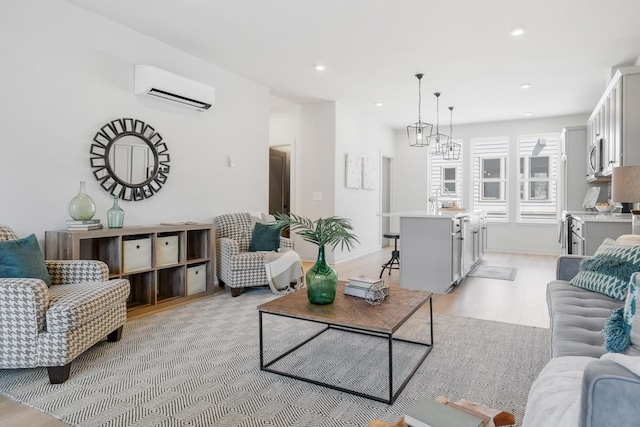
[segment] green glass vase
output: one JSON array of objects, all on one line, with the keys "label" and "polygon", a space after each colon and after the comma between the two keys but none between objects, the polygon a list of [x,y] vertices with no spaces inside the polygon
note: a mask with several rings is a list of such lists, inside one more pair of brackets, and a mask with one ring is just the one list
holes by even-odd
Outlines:
[{"label": "green glass vase", "polygon": [[73,220],[88,220],[92,219],[95,213],[95,204],[91,197],[86,192],[86,182],[81,180],[79,193],[69,202],[68,209],[69,213]]},{"label": "green glass vase", "polygon": [[308,298],[311,303],[321,305],[330,304],[334,302],[337,285],[337,272],[327,264],[325,258],[325,247],[320,245],[318,252],[318,258],[315,264],[307,272],[305,276]]},{"label": "green glass vase", "polygon": [[107,220],[108,228],[121,228],[123,227],[125,211],[119,206],[119,201],[118,196],[113,196],[113,206],[107,212]]}]

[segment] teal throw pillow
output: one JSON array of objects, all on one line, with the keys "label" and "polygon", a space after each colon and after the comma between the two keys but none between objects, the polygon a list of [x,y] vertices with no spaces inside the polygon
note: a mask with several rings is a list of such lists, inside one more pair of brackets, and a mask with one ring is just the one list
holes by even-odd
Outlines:
[{"label": "teal throw pillow", "polygon": [[31,278],[42,279],[49,287],[51,284],[51,280],[41,251],[35,235],[33,234],[25,238],[16,240],[0,241],[0,278]]},{"label": "teal throw pillow", "polygon": [[578,274],[571,280],[569,284],[603,294],[621,301],[625,299],[631,275],[635,272],[640,271],[640,245],[634,245],[618,244],[614,239],[606,239],[592,257],[581,261]]},{"label": "teal throw pillow", "polygon": [[269,224],[256,223],[252,234],[249,246],[249,251],[253,252],[258,251],[278,251],[280,244],[280,240],[281,228],[274,228]]}]

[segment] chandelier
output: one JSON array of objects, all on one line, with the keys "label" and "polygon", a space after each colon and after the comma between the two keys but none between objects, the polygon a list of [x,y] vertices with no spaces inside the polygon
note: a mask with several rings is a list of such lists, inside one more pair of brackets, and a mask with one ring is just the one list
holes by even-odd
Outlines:
[{"label": "chandelier", "polygon": [[430,137],[433,126],[434,125],[421,121],[421,80],[424,74],[416,74],[419,84],[418,97],[418,121],[407,126],[407,132],[410,146],[415,147],[424,147],[429,145],[430,141]]},{"label": "chandelier", "polygon": [[429,138],[429,143],[433,143],[433,149],[432,153],[435,154],[440,155],[444,154],[444,149],[448,142],[449,138],[446,134],[439,133],[439,98],[441,94],[439,91],[433,94],[436,98],[436,133],[434,134],[432,133]]},{"label": "chandelier", "polygon": [[452,123],[452,117],[454,106],[447,107],[450,111],[450,132],[442,154],[445,160],[459,160],[461,155],[461,144],[453,142]]}]

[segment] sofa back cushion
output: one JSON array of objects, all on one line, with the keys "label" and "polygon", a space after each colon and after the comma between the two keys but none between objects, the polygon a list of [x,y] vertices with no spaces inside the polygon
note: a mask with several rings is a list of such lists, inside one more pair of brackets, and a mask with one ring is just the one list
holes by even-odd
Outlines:
[{"label": "sofa back cushion", "polygon": [[583,288],[606,295],[621,301],[625,300],[630,277],[635,272],[640,271],[640,245],[633,245],[621,244],[612,239],[607,238],[592,257],[581,261],[579,273],[570,281],[571,285]]},{"label": "sofa back cushion", "polygon": [[631,355],[640,356],[640,315],[637,311],[637,302],[638,292],[640,285],[638,281],[640,278],[640,273],[636,273],[631,277],[627,297],[625,303],[625,323],[631,326],[629,335],[630,341],[630,345],[626,352],[627,354]]}]

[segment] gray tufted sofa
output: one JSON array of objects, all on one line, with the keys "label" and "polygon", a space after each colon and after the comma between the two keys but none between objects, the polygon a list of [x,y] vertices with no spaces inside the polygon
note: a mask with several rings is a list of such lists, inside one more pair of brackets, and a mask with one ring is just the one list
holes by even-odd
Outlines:
[{"label": "gray tufted sofa", "polygon": [[[52,283],[49,288],[41,279],[25,278],[0,278],[0,369],[47,367],[51,384],[64,383],[69,378],[71,362],[89,348],[106,337],[110,341],[119,341],[126,319],[126,302],[130,292],[129,280],[122,279],[109,280],[108,266],[100,261],[78,261],[45,261]],[[14,240],[18,237],[9,227],[0,225],[0,240]]]},{"label": "gray tufted sofa", "polygon": [[547,284],[547,301],[549,310],[551,339],[550,346],[552,358],[535,381],[530,391],[523,423],[523,427],[560,426],[574,427],[640,426],[640,378],[620,365],[609,360],[600,360],[601,356],[605,354],[603,329],[605,321],[611,314],[612,310],[623,305],[624,301],[615,300],[604,295],[570,285],[569,281],[578,273],[580,261],[585,257],[568,255],[558,258],[556,279]]}]

